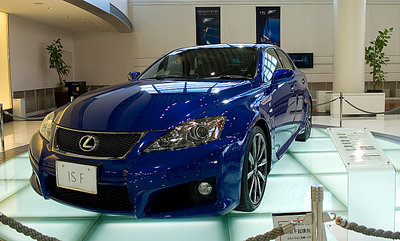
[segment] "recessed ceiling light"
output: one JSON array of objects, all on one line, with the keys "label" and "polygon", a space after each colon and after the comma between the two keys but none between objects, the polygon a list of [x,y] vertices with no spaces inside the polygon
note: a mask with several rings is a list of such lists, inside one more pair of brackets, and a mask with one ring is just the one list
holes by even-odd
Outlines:
[{"label": "recessed ceiling light", "polygon": [[35,2],[32,4],[39,5],[43,5],[45,3],[41,2]]},{"label": "recessed ceiling light", "polygon": [[52,7],[48,7],[49,11],[50,10],[54,9]]}]

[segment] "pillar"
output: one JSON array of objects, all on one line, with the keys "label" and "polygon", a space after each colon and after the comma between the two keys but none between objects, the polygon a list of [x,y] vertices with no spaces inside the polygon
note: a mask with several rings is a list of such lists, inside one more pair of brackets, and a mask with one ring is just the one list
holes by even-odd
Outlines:
[{"label": "pillar", "polygon": [[9,57],[8,52],[9,54],[8,41],[8,16],[6,13],[0,12],[0,87],[0,103],[3,104],[3,109],[7,110],[12,108],[11,88],[9,62]]},{"label": "pillar", "polygon": [[333,86],[333,92],[356,93],[364,93],[364,82],[365,76],[364,72],[365,64],[365,55],[364,51],[365,41],[365,24],[366,0],[333,0],[334,16],[334,41]]}]

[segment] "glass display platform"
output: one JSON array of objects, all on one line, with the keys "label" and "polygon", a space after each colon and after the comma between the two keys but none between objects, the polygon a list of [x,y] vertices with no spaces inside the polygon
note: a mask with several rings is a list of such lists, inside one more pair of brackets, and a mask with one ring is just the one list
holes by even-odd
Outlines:
[{"label": "glass display platform", "polygon": [[[273,228],[272,219],[272,213],[309,212],[311,208],[310,188],[312,184],[320,183],[325,187],[324,200],[324,211],[333,212],[344,217],[347,217],[347,173],[338,153],[326,130],[322,128],[313,128],[311,138],[305,143],[295,142],[291,145],[289,150],[274,167],[269,175],[265,195],[260,206],[255,212],[245,213],[233,211],[226,215],[215,217],[168,219],[142,219],[138,220],[131,217],[110,215],[91,212],[71,207],[49,200],[45,200],[34,192],[29,183],[29,178],[32,173],[27,152],[12,159],[0,164],[0,212],[5,214],[42,233],[65,241],[118,240],[150,240],[177,241],[181,240],[202,241],[242,241],[249,237],[267,232]],[[396,184],[400,183],[400,138],[392,138],[379,134],[375,138],[393,164],[396,170]],[[8,240],[33,240],[0,223],[0,239]],[[400,185],[396,185],[396,204],[395,223],[396,231],[400,230]],[[331,232],[327,229],[328,240],[337,240]]]}]

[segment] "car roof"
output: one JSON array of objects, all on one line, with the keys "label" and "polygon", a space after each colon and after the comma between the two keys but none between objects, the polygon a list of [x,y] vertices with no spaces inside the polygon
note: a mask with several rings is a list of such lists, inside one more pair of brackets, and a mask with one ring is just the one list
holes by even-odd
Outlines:
[{"label": "car roof", "polygon": [[177,50],[182,51],[192,50],[199,49],[218,48],[238,48],[242,47],[247,48],[253,48],[257,49],[269,47],[276,47],[275,45],[267,44],[250,44],[246,43],[242,44],[238,43],[239,44],[219,44],[205,45],[189,47],[177,49]]}]

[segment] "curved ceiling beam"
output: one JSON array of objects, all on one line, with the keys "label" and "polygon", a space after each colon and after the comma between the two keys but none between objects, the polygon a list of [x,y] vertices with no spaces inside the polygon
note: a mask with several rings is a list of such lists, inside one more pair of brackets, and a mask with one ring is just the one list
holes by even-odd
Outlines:
[{"label": "curved ceiling beam", "polygon": [[116,7],[107,0],[63,0],[91,13],[101,18],[110,24],[120,32],[129,33],[127,32],[132,32],[132,24],[127,16],[123,13]]}]

